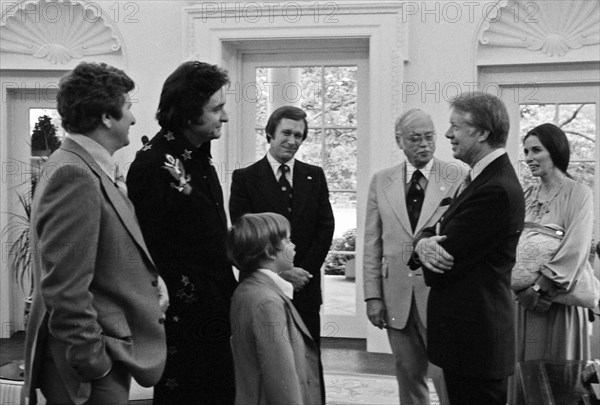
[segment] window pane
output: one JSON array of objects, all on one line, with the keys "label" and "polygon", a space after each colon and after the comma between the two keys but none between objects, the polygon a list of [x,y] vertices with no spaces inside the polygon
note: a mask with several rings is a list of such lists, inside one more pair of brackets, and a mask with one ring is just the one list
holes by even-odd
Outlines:
[{"label": "window pane", "polygon": [[555,122],[556,112],[556,105],[552,104],[525,105],[525,104],[520,106],[520,131],[521,139],[530,130],[540,124],[550,122],[550,123]]},{"label": "window pane", "polygon": [[357,126],[357,83],[356,79],[357,73],[357,67],[324,67],[325,81],[324,95],[325,101],[325,125],[332,126]]},{"label": "window pane", "polygon": [[302,90],[301,95],[300,106],[307,114],[307,120],[309,127],[322,127],[322,108],[323,104],[322,99],[322,67],[318,66],[312,66],[310,67],[304,67],[299,69],[299,78]]},{"label": "window pane", "polygon": [[568,137],[571,150],[571,160],[582,159],[595,159],[595,104],[577,104],[575,105],[560,105],[559,112],[561,127]]},{"label": "window pane", "polygon": [[256,160],[258,160],[262,159],[265,155],[268,149],[269,144],[267,143],[266,138],[266,134],[264,130],[265,129],[257,129],[256,132],[256,147],[255,152]]},{"label": "window pane", "polygon": [[323,168],[322,153],[322,131],[319,129],[309,129],[307,137],[299,149],[296,155],[298,159],[307,163],[315,165]]},{"label": "window pane", "polygon": [[326,167],[325,167],[329,188],[332,190],[340,189],[345,190],[356,190],[357,183],[356,178],[357,165],[356,130],[347,130],[331,129],[326,131]]},{"label": "window pane", "polygon": [[250,84],[244,92],[244,97],[247,97],[250,102],[256,100],[256,126],[264,128],[268,119],[267,114],[267,102],[270,96],[269,94],[269,90],[266,83],[268,80],[268,68],[256,68],[256,87]]},{"label": "window pane", "polygon": [[595,182],[595,162],[571,162],[569,165],[568,172],[574,179],[581,183],[585,184],[594,190]]}]

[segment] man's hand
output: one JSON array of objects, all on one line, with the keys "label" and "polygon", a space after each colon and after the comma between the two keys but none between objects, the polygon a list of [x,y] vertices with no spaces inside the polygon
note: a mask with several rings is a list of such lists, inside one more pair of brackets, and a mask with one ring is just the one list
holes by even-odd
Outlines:
[{"label": "man's hand", "polygon": [[384,303],[381,299],[370,299],[366,301],[367,305],[367,314],[368,318],[372,324],[380,329],[387,327],[385,320],[386,310]]},{"label": "man's hand", "polygon": [[307,271],[301,268],[297,267],[293,267],[291,270],[280,272],[279,276],[293,285],[295,291],[298,291],[304,287],[310,280],[313,276]]},{"label": "man's hand", "polygon": [[433,237],[421,239],[417,244],[415,250],[423,267],[428,269],[433,272],[441,274],[451,269],[454,264],[454,259],[439,243],[445,241],[448,236],[431,236]]},{"label": "man's hand", "polygon": [[167,289],[167,287],[163,279],[159,275],[158,280],[158,290],[159,306],[164,315],[165,314],[169,306],[170,301],[169,299],[169,295]]}]

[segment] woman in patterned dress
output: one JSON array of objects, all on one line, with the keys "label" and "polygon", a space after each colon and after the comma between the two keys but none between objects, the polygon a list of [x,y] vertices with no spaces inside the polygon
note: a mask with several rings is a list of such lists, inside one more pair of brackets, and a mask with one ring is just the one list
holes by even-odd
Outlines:
[{"label": "woman in patterned dress", "polygon": [[538,360],[588,360],[590,355],[590,325],[585,308],[551,302],[556,292],[569,290],[577,282],[580,272],[586,265],[590,253],[594,221],[592,192],[588,187],[575,181],[567,172],[570,156],[569,144],[564,132],[555,125],[547,123],[538,126],[527,133],[524,139],[525,160],[533,176],[538,177],[541,182],[525,191],[526,214],[525,221],[545,225],[556,225],[564,230],[564,236],[553,258],[542,267],[540,276],[533,285],[517,293],[519,305],[517,316],[517,361]]}]

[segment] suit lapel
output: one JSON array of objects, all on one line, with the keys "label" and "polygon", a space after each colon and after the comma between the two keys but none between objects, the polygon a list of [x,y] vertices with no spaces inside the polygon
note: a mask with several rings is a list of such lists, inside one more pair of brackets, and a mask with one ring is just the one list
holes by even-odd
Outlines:
[{"label": "suit lapel", "polygon": [[470,197],[473,192],[486,183],[500,170],[500,168],[506,164],[511,164],[507,154],[504,154],[493,161],[478,175],[460,195],[458,195],[448,209],[443,218],[446,220],[452,217],[459,206]]},{"label": "suit lapel", "polygon": [[[310,194],[311,185],[314,180],[310,176],[304,163],[296,160],[294,164],[293,181],[292,186],[293,190],[292,211],[293,215],[299,214],[303,211]],[[296,218],[300,218],[297,215]]]},{"label": "suit lapel", "polygon": [[448,192],[450,186],[442,176],[442,172],[441,163],[436,159],[434,159],[432,169],[428,179],[428,184],[425,193],[425,197],[418,223],[416,227],[415,234],[418,234],[420,231],[429,220],[438,208],[441,201]]},{"label": "suit lapel", "polygon": [[413,233],[407,211],[406,206],[406,195],[404,179],[405,179],[406,168],[406,164],[404,163],[397,166],[388,176],[384,184],[384,192],[391,207],[401,225],[404,227],[408,234],[412,235]]},{"label": "suit lapel", "polygon": [[273,291],[279,295],[283,299],[290,310],[294,321],[296,325],[301,331],[304,334],[311,340],[313,340],[311,335],[291,301],[275,283],[267,276],[259,272],[254,272],[251,276],[255,281],[265,286]]},{"label": "suit lapel", "polygon": [[131,203],[118,188],[109,178],[85,149],[75,142],[67,138],[63,141],[62,148],[80,157],[90,168],[95,175],[99,178],[101,186],[107,196],[109,201],[122,221],[125,227],[141,249],[143,250],[150,262],[154,264],[147,249]]}]

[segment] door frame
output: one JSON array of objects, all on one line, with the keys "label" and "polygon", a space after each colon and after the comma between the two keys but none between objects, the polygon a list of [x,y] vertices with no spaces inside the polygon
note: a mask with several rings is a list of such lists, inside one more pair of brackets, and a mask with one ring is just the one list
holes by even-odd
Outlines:
[{"label": "door frame", "polygon": [[[55,96],[60,78],[65,74],[66,70],[44,71],[31,71],[1,70],[2,76],[2,82],[0,110],[0,159],[3,163],[2,168],[2,177],[0,181],[0,229],[4,229],[9,219],[8,213],[15,205],[15,197],[11,190],[12,185],[11,174],[19,176],[24,173],[14,173],[15,167],[9,163],[18,158],[15,153],[24,153],[21,145],[15,145],[15,135],[26,128],[29,133],[29,116],[25,119],[24,111],[30,108],[56,108],[56,101]],[[7,241],[2,237],[2,250],[0,264],[0,323],[2,327],[0,338],[7,338],[16,331],[23,329],[23,297],[14,280],[7,251],[8,247]],[[20,96],[27,93],[34,98],[33,103],[25,97]]]},{"label": "door frame", "polygon": [[[334,48],[328,46],[319,48],[290,48],[272,49],[267,53],[256,51],[244,53],[242,57],[242,86],[244,87],[256,81],[256,67],[292,67],[322,65],[333,66],[356,65],[358,69],[357,79],[358,83],[357,158],[357,167],[362,167],[368,157],[365,153],[369,133],[368,112],[368,104],[359,101],[368,99],[368,50],[366,41],[349,40],[345,41],[345,51],[341,51],[341,43]],[[324,337],[366,338],[366,312],[362,289],[362,266],[356,266],[354,315],[329,314],[321,310],[321,332]],[[242,107],[242,126],[247,129],[237,139],[241,146],[241,163],[243,167],[256,161],[254,130],[256,126],[256,104],[254,98],[242,97],[241,101]],[[368,183],[361,183],[361,179],[357,178],[357,201],[367,199]],[[365,208],[357,205],[357,233],[362,233],[365,225],[358,222],[358,211]],[[326,277],[322,274],[323,301],[327,300],[328,294],[324,282]],[[362,254],[363,246],[356,244],[356,257]],[[224,192],[229,195],[229,189]]]}]

